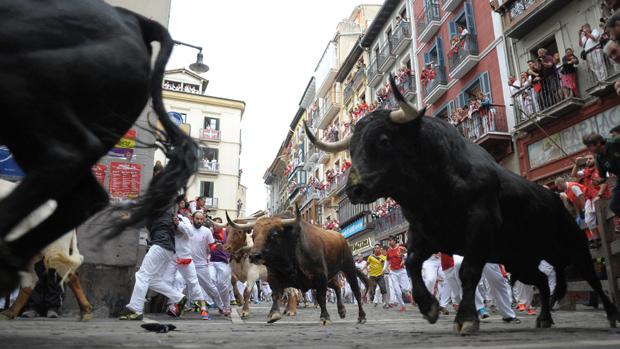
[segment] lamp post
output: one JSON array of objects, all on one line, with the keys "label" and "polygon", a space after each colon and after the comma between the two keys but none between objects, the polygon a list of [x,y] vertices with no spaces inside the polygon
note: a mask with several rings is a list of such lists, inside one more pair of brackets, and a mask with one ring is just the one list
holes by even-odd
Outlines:
[{"label": "lamp post", "polygon": [[198,50],[197,58],[196,62],[189,65],[189,69],[197,73],[204,73],[208,71],[209,69],[208,65],[204,64],[203,61],[202,47],[189,44],[179,41],[174,40],[174,44],[177,45],[182,45],[190,47]]}]

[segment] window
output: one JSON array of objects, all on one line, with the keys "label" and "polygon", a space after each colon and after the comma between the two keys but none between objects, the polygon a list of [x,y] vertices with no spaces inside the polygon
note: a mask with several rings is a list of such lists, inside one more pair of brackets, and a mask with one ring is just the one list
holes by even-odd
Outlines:
[{"label": "window", "polygon": [[377,60],[379,56],[380,50],[378,43],[377,45],[374,49],[374,52],[375,60]]},{"label": "window", "polygon": [[220,122],[218,118],[205,117],[204,120],[204,127],[205,129],[210,128],[216,130],[220,130]]},{"label": "window", "polygon": [[386,33],[387,41],[387,45],[390,45],[391,47],[392,37],[393,33],[391,28],[389,29],[388,29]]},{"label": "window", "polygon": [[535,47],[530,49],[530,51],[531,59],[535,59],[534,60],[538,58],[538,49],[543,48],[547,49],[547,54],[553,56],[554,54],[559,52],[558,49],[557,43],[554,36],[552,36],[539,44]]},{"label": "window", "polygon": [[468,85],[464,88],[464,92],[459,95],[458,106],[464,106],[469,104],[471,100],[477,98],[480,93],[482,93],[492,101],[492,96],[490,84],[490,80],[488,72],[484,72],[475,79]]},{"label": "window", "polygon": [[213,198],[214,192],[214,184],[213,182],[205,181],[201,181],[200,186],[200,193],[201,197]]},{"label": "window", "polygon": [[444,67],[444,61],[443,50],[442,39],[439,37],[437,37],[434,45],[428,52],[424,54],[424,61],[425,65],[429,65],[435,69]]},{"label": "window", "polygon": [[218,149],[215,148],[201,147],[202,152],[203,156],[203,159],[206,159],[210,161],[215,160],[217,161],[218,159]]}]

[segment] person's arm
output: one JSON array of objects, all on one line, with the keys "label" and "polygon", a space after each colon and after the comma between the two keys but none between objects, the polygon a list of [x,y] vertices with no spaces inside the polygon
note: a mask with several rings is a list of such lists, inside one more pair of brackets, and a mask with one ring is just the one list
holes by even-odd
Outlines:
[{"label": "person's arm", "polygon": [[582,211],[584,206],[585,202],[584,194],[583,193],[579,187],[575,185],[571,189],[576,198],[575,203],[574,201],[575,208],[578,212]]},{"label": "person's arm", "polygon": [[206,248],[212,253],[217,249],[215,248],[219,245],[220,247],[222,245],[219,243],[216,243],[211,230],[207,228],[206,227],[207,231],[205,242]]},{"label": "person's arm", "polygon": [[601,184],[598,192],[596,196],[593,200],[598,200],[605,192],[607,190],[608,184],[609,183],[605,182]]},{"label": "person's arm", "polygon": [[578,174],[578,167],[577,162],[579,161],[580,157],[576,158],[573,166],[571,172],[570,177],[575,178],[577,178]]}]

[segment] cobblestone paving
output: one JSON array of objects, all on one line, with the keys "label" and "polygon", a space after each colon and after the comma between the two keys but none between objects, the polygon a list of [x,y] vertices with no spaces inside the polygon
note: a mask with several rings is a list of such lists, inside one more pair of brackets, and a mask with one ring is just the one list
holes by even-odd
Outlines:
[{"label": "cobblestone paving", "polygon": [[339,319],[334,305],[329,308],[333,323],[327,326],[319,325],[319,309],[301,308],[296,317],[287,317],[274,324],[268,324],[264,321],[269,310],[267,303],[251,307],[252,314],[248,320],[241,320],[236,312],[230,319],[212,313],[212,321],[203,321],[195,314],[187,314],[183,319],[173,320],[162,314],[147,314],[145,321],[157,321],[176,324],[178,330],[164,334],[151,333],[140,328],[141,322],[125,322],[114,319],[96,319],[87,323],[81,323],[70,317],[52,320],[44,319],[19,319],[8,322],[0,322],[0,348],[135,348],[205,348],[209,347],[254,348],[411,348],[443,347],[452,348],[474,347],[495,348],[620,348],[620,330],[609,329],[603,312],[594,310],[562,311],[553,314],[556,325],[553,329],[539,330],[534,329],[534,317],[521,315],[522,324],[504,324],[497,314],[482,322],[480,335],[462,337],[452,334],[453,314],[441,318],[436,325],[429,325],[415,309],[409,307],[406,312],[400,313],[394,309],[386,310],[367,306],[368,323],[363,325],[356,324],[357,308],[347,303],[348,316],[345,320]]}]

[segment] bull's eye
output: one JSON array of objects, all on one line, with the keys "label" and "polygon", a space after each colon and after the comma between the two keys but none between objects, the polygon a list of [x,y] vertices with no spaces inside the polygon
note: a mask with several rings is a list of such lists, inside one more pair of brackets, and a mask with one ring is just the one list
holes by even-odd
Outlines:
[{"label": "bull's eye", "polygon": [[268,235],[268,238],[271,240],[276,239],[278,234],[276,231],[270,231]]},{"label": "bull's eye", "polygon": [[383,134],[381,135],[380,135],[376,143],[378,148],[383,150],[387,150],[391,148],[391,141],[389,137],[387,135]]}]

